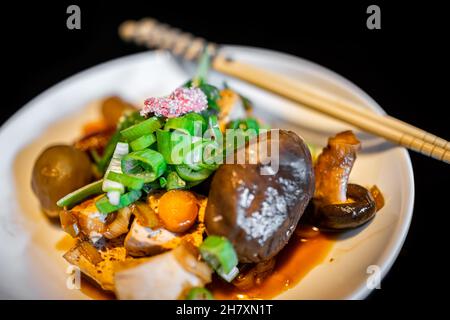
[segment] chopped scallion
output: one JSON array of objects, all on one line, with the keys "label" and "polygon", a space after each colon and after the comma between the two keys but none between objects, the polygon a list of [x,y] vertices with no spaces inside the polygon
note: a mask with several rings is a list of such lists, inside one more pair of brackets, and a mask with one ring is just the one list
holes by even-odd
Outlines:
[{"label": "chopped scallion", "polygon": [[120,196],[119,202],[117,206],[112,204],[111,203],[107,197],[103,197],[97,200],[95,206],[96,204],[97,209],[103,214],[107,214],[113,212],[130,205],[136,201],[141,197],[142,193],[141,191],[137,190],[133,190]]},{"label": "chopped scallion", "polygon": [[152,117],[150,118],[145,120],[121,131],[120,132],[123,138],[130,142],[139,138],[144,135],[148,135],[152,133],[156,130],[161,127],[162,123],[162,120],[156,117]]},{"label": "chopped scallion", "polygon": [[103,180],[99,180],[89,184],[68,194],[56,202],[59,207],[66,207],[70,208],[86,199],[87,198],[102,193]]},{"label": "chopped scallion", "polygon": [[145,150],[136,151],[129,154],[123,157],[121,165],[123,173],[132,176],[143,179],[145,183],[151,182],[155,180],[161,176],[165,171],[167,166],[165,161],[163,157],[159,152],[149,149],[143,149]]},{"label": "chopped scallion", "polygon": [[238,260],[237,255],[230,241],[224,237],[213,235],[209,235],[200,246],[199,249],[202,257],[220,276],[224,276],[225,280],[230,282],[237,274],[235,268],[237,269]]},{"label": "chopped scallion", "polygon": [[156,142],[156,139],[154,134],[147,134],[149,135],[144,135],[131,142],[130,141],[130,146],[133,151],[138,151],[146,148],[150,146],[155,142]]},{"label": "chopped scallion", "polygon": [[144,180],[140,178],[124,174],[111,171],[110,171],[107,176],[106,178],[109,180],[117,182],[132,190],[141,190],[144,184]]},{"label": "chopped scallion", "polygon": [[186,300],[214,300],[214,298],[211,292],[205,288],[201,287],[195,287],[191,289],[186,296]]}]

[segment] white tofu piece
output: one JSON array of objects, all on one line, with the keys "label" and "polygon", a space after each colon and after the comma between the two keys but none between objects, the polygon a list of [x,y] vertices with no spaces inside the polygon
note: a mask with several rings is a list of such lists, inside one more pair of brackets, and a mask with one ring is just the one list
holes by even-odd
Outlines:
[{"label": "white tofu piece", "polygon": [[77,224],[81,231],[90,238],[93,243],[95,243],[102,238],[104,233],[106,229],[106,221],[107,215],[101,214],[98,210],[95,205],[95,199],[89,199],[71,209],[70,212],[77,220]]},{"label": "white tofu piece", "polygon": [[[115,273],[115,293],[118,298],[124,300],[138,299],[145,300],[171,300],[183,298],[186,293],[193,287],[202,287],[207,283],[211,281],[211,276],[212,270],[203,262],[197,261],[195,257],[189,255],[182,245],[175,249],[149,258],[137,259],[117,269]],[[200,273],[195,274],[192,268],[189,272],[180,261],[180,257],[186,258],[186,255],[196,263],[195,270],[207,270],[206,275],[204,271],[201,277]]]},{"label": "white tofu piece", "polygon": [[161,227],[154,229],[140,225],[136,218],[133,222],[129,232],[125,239],[124,245],[129,255],[137,257],[153,255],[175,248],[181,240],[181,238],[175,234]]}]

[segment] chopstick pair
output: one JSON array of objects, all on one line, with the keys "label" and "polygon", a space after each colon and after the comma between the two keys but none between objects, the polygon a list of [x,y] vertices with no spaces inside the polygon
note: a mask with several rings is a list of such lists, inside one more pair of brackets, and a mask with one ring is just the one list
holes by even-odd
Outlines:
[{"label": "chopstick pair", "polygon": [[162,24],[152,19],[144,19],[140,21],[128,21],[122,24],[119,30],[121,37],[125,40],[132,41],[148,47],[155,47],[169,50],[173,53],[186,59],[191,60],[199,57],[205,48],[213,55],[212,67],[218,71],[245,81],[298,103],[319,112],[345,122],[364,131],[383,138],[389,141],[430,157],[450,163],[450,143],[443,139],[388,115],[384,116],[379,115],[368,109],[362,108],[353,102],[318,89],[285,76],[261,69],[257,67],[225,57],[218,52],[217,45]]}]

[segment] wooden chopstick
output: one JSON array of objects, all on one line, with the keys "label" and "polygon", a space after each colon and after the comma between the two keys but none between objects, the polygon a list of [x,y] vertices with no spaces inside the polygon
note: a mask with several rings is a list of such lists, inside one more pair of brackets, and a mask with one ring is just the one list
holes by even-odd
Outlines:
[{"label": "wooden chopstick", "polygon": [[406,134],[413,136],[427,142],[438,146],[447,150],[450,150],[450,142],[428,132],[388,115],[380,115],[369,109],[361,107],[361,106],[351,100],[340,97],[319,89],[308,84],[284,77],[283,79],[285,84],[292,87],[304,95],[311,95],[315,97],[326,101],[335,105],[335,107],[343,111],[353,113],[357,113],[364,117],[403,132]]},{"label": "wooden chopstick", "polygon": [[[219,54],[215,54],[211,66],[218,71],[245,81],[301,104],[314,110],[345,122],[362,130],[412,150],[450,164],[450,143],[445,140],[393,117],[379,115],[374,112],[346,99],[336,96],[290,78],[264,70],[248,64],[227,58]],[[167,49],[186,59],[191,60],[199,56],[205,47],[210,49],[212,53],[217,53],[217,46],[204,40],[162,24],[155,20],[146,18],[139,21],[127,21],[120,26],[119,33],[124,40],[131,41],[151,47],[157,47]]]},{"label": "wooden chopstick", "polygon": [[[212,62],[214,69],[226,74],[240,79],[304,105],[312,109],[343,121],[367,132],[381,137],[387,140],[428,156],[450,163],[450,150],[441,146],[449,146],[448,142],[410,125],[406,125],[394,118],[390,118],[389,122],[395,125],[388,125],[384,117],[371,112],[354,112],[355,107],[344,103],[343,99],[337,103],[323,96],[319,97],[316,93],[309,92],[296,81],[281,75],[270,72],[241,62],[228,59],[219,55]],[[422,138],[427,136],[428,142]],[[414,131],[417,135],[409,134]],[[404,128],[408,128],[408,133]]]}]

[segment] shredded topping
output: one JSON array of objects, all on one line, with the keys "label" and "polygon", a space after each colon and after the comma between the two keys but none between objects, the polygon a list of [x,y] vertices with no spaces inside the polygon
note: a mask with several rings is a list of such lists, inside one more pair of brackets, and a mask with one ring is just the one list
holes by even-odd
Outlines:
[{"label": "shredded topping", "polygon": [[142,116],[147,116],[153,113],[158,117],[174,118],[190,112],[194,112],[198,113],[206,109],[208,105],[206,96],[201,89],[194,87],[188,88],[184,87],[180,87],[168,96],[164,97],[152,97],[145,100],[144,105],[140,112]]}]

